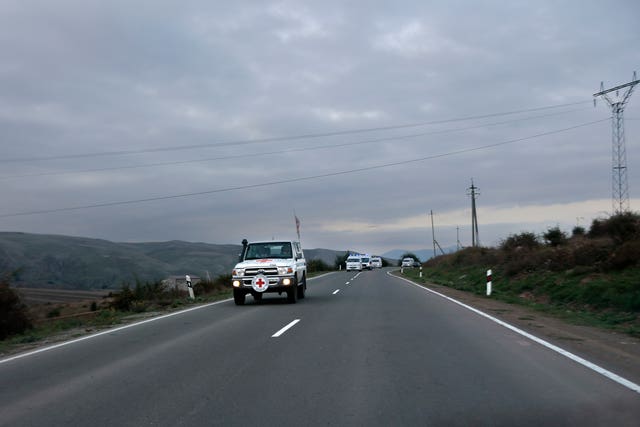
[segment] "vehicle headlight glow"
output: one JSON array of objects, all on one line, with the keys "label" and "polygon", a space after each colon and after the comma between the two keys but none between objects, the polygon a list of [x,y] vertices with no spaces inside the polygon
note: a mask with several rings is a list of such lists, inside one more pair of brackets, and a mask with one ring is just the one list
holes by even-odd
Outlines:
[{"label": "vehicle headlight glow", "polygon": [[233,287],[240,287],[241,283],[239,280],[234,280],[232,284],[233,284]]},{"label": "vehicle headlight glow", "polygon": [[291,279],[287,278],[286,277],[283,281],[283,284],[286,285],[290,285],[291,283]]}]

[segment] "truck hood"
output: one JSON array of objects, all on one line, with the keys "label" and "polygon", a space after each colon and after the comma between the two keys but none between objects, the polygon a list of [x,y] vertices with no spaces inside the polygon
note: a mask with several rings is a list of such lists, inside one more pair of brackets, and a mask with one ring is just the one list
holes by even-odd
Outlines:
[{"label": "truck hood", "polygon": [[247,260],[236,264],[235,269],[241,269],[261,267],[282,267],[291,266],[295,264],[294,258],[284,259],[265,258],[263,259]]}]

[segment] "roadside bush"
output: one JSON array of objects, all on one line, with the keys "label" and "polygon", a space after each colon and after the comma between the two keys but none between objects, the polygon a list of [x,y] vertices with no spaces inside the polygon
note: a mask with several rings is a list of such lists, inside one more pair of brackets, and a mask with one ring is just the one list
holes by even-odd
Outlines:
[{"label": "roadside bush", "polygon": [[560,228],[556,226],[548,229],[544,234],[543,232],[543,237],[546,243],[551,246],[554,247],[566,244],[568,240],[568,236]]},{"label": "roadside bush", "polygon": [[572,230],[572,237],[579,237],[584,236],[586,235],[586,231],[584,227],[580,226],[575,226]]},{"label": "roadside bush", "polygon": [[197,295],[208,294],[225,290],[231,288],[232,276],[231,274],[224,274],[218,276],[212,280],[208,281],[206,280],[202,280],[194,286],[194,293]]},{"label": "roadside bush", "polygon": [[313,259],[308,262],[307,267],[308,272],[316,272],[329,271],[330,269],[329,265],[323,261],[319,259]]},{"label": "roadside bush", "polygon": [[447,258],[450,259],[452,265],[457,266],[483,265],[490,266],[496,264],[498,260],[498,257],[495,249],[482,247],[469,247],[460,250],[451,255],[452,256]]},{"label": "roadside bush", "polygon": [[348,257],[350,252],[346,251],[343,255],[336,255],[336,257],[334,263],[334,269],[338,270],[342,265],[343,267],[346,265],[346,261]]},{"label": "roadside bush", "polygon": [[538,237],[534,233],[528,232],[522,232],[518,234],[513,234],[509,236],[504,240],[500,243],[500,249],[507,251],[513,251],[519,248],[532,249],[538,248],[540,244]]},{"label": "roadside bush", "polygon": [[618,270],[637,265],[640,261],[640,240],[632,240],[624,243],[612,253],[607,262],[607,267],[611,269],[618,269]]},{"label": "roadside bush", "polygon": [[588,237],[592,238],[605,237],[611,237],[617,242],[622,242],[640,237],[640,214],[629,212],[619,213],[606,219],[594,219],[588,234]]},{"label": "roadside bush", "polygon": [[598,266],[605,262],[608,258],[613,249],[613,242],[609,239],[586,239],[581,241],[573,246],[573,264],[576,266]]},{"label": "roadside bush", "polygon": [[113,294],[113,298],[111,302],[111,307],[117,310],[122,311],[129,311],[132,305],[135,300],[135,293],[131,290],[129,285],[125,283],[119,292]]},{"label": "roadside bush", "polygon": [[528,273],[534,271],[544,265],[544,256],[541,256],[540,252],[530,250],[519,247],[519,250],[515,250],[512,252],[507,253],[502,264],[505,275],[509,277],[524,273]]},{"label": "roadside bush", "polygon": [[21,301],[19,296],[14,290],[9,287],[8,279],[2,278],[0,281],[0,341],[10,336],[23,333],[32,327],[28,314],[27,307]]}]

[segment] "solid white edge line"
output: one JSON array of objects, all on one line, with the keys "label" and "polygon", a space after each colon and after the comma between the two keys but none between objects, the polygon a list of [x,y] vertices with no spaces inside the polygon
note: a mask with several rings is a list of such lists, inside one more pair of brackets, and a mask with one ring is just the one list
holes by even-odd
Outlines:
[{"label": "solid white edge line", "polygon": [[333,294],[334,295],[338,293],[339,291],[340,293],[340,289],[338,289],[334,291]]},{"label": "solid white edge line", "polygon": [[82,337],[72,340],[63,342],[24,353],[0,360],[0,364],[6,363],[14,360],[19,359],[65,346],[86,340],[92,339],[100,336],[116,332],[141,325],[174,316],[201,309],[226,302],[231,301],[231,298],[214,302],[195,307],[190,308],[155,317],[141,321],[110,329],[105,330],[100,332]]},{"label": "solid white edge line", "polygon": [[299,319],[295,319],[295,320],[291,322],[287,325],[271,336],[274,337],[278,337],[285,333],[285,332],[296,324],[301,320]]},{"label": "solid white edge line", "polygon": [[633,391],[640,393],[640,385],[637,384],[593,363],[555,345],[492,316],[468,305],[428,288],[415,283],[405,278],[393,275],[387,272],[388,275],[404,281],[419,288],[439,296],[463,307],[523,336],[584,366],[599,374],[604,376]]}]

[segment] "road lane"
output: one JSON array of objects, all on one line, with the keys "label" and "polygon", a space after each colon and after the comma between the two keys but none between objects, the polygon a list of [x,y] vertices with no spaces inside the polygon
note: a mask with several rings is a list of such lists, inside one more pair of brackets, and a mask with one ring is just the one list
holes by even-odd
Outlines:
[{"label": "road lane", "polygon": [[[388,276],[382,271],[368,271],[358,274],[339,272],[309,282],[308,297],[294,305],[284,304],[284,298],[266,298],[262,305],[252,303],[236,308],[232,301],[104,336],[0,365],[0,424],[5,425],[411,425],[632,425],[640,416],[640,399],[638,395],[516,334],[436,296]],[[270,336],[296,319],[301,320],[277,339]]]}]

